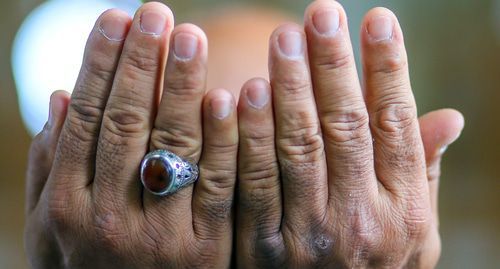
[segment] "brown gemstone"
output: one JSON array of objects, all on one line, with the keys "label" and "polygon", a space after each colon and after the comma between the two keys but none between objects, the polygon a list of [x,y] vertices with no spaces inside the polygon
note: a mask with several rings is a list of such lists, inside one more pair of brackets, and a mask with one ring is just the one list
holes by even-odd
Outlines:
[{"label": "brown gemstone", "polygon": [[166,190],[169,186],[171,182],[170,174],[168,170],[162,160],[152,159],[147,162],[144,171],[144,178],[143,178],[146,188],[153,192],[160,193]]}]

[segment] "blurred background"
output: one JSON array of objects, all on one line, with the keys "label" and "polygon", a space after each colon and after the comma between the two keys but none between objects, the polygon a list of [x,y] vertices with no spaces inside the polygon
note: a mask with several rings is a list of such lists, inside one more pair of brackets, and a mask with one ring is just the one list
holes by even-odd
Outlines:
[{"label": "blurred background", "polygon": [[[443,107],[456,108],[465,115],[466,126],[461,138],[449,148],[443,161],[440,194],[440,213],[443,250],[439,268],[500,268],[500,38],[500,0],[458,0],[382,1],[346,0],[341,2],[347,10],[355,50],[359,50],[358,30],[363,14],[374,6],[386,6],[397,14],[404,31],[410,63],[412,82],[420,114]],[[29,13],[46,1],[34,0],[2,0],[0,4],[0,268],[27,268],[23,245],[24,207],[24,185],[27,154],[32,134],[39,127],[29,119],[45,118],[50,90],[45,84],[38,84],[41,94],[34,105],[27,101],[33,90],[22,78],[41,76],[34,68],[45,67],[45,62],[36,62],[40,55],[32,56],[21,49],[12,50],[16,34]],[[178,0],[167,2],[176,15],[176,22],[196,22],[207,32],[210,48],[210,66],[229,70],[242,67],[230,65],[229,57],[244,57],[249,54],[233,44],[232,49],[224,47],[224,40],[234,36],[235,44],[254,44],[255,57],[251,56],[245,62],[250,74],[246,78],[234,77],[222,78],[213,73],[209,73],[210,81],[231,89],[239,88],[244,79],[253,76],[265,76],[267,38],[274,27],[285,20],[301,21],[303,11],[310,1],[300,0],[250,1]],[[78,17],[84,23],[75,40],[84,40],[100,10],[91,10],[88,16]],[[64,68],[70,70],[61,84],[53,79],[46,83],[51,87],[71,83],[79,69],[70,67],[75,64],[70,61]],[[74,17],[62,12],[50,14],[60,27],[70,27]],[[114,0],[112,4],[132,10],[139,2]],[[75,2],[100,9],[86,0],[54,0],[66,5]],[[80,62],[82,44],[77,44],[73,58]],[[247,40],[250,32],[257,33],[257,40]],[[42,54],[51,48],[42,48],[32,51]],[[12,66],[13,58],[16,65],[16,83]],[[41,28],[34,32],[42,32],[43,24],[35,24]],[[21,69],[32,72],[25,76]],[[58,42],[66,42],[63,35],[61,40],[53,39]],[[31,46],[43,46],[41,41]],[[63,89],[71,90],[70,86]]]}]

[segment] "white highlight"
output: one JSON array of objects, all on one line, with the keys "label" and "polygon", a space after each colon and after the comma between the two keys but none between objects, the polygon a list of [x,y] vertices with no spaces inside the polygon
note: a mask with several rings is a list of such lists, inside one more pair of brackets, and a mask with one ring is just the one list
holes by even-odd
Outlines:
[{"label": "white highlight", "polygon": [[73,88],[78,75],[83,55],[86,40],[93,26],[95,21],[102,12],[110,8],[119,8],[132,15],[140,5],[140,0],[53,0],[45,3],[34,10],[25,20],[19,30],[13,45],[12,62],[14,76],[18,93],[19,106],[23,120],[29,132],[33,135],[41,130],[47,119],[50,94],[54,91],[62,89],[71,92]]}]

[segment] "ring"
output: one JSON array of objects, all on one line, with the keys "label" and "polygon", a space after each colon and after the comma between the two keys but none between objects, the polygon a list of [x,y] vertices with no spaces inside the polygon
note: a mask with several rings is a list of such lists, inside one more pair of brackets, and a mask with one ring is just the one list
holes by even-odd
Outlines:
[{"label": "ring", "polygon": [[187,161],[167,150],[156,150],[147,154],[142,161],[140,170],[141,180],[144,187],[154,195],[165,196],[175,193],[181,189],[193,183],[198,179],[199,171],[198,166]]}]

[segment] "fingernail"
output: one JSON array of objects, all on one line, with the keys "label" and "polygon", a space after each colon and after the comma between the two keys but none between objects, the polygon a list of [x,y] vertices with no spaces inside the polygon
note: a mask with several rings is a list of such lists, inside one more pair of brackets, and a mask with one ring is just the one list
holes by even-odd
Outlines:
[{"label": "fingernail", "polygon": [[141,31],[146,34],[157,35],[161,35],[163,32],[166,26],[167,17],[162,13],[157,12],[149,10],[141,14],[140,23]]},{"label": "fingernail", "polygon": [[119,18],[114,18],[106,17],[101,20],[101,21],[99,25],[99,32],[107,39],[111,41],[123,41],[125,38],[127,31],[127,23],[123,20]]},{"label": "fingernail", "polygon": [[195,55],[197,50],[198,44],[198,40],[195,35],[194,35],[187,33],[179,33],[175,36],[174,43],[174,53],[177,57],[178,58],[182,60],[188,60],[192,59]]},{"label": "fingernail", "polygon": [[232,98],[229,93],[225,93],[219,97],[211,100],[210,106],[212,114],[214,117],[220,120],[224,119],[230,115],[233,109],[232,100]]},{"label": "fingernail", "polygon": [[393,34],[394,21],[390,17],[384,16],[379,16],[371,19],[372,20],[368,23],[367,30],[368,33],[373,40],[378,41],[388,40],[392,38]]},{"label": "fingernail", "polygon": [[282,32],[278,38],[279,47],[281,52],[286,56],[292,58],[294,58],[302,56],[303,48],[303,40],[302,35],[298,32],[291,31],[287,32]]},{"label": "fingernail", "polygon": [[328,9],[324,10],[318,11],[314,14],[312,19],[314,27],[319,33],[324,35],[333,36],[339,29],[340,24],[340,20],[339,11],[336,9]]},{"label": "fingernail", "polygon": [[247,89],[246,93],[248,102],[250,106],[257,109],[261,109],[268,103],[269,99],[269,93],[267,89],[264,85],[259,84],[254,87]]}]

